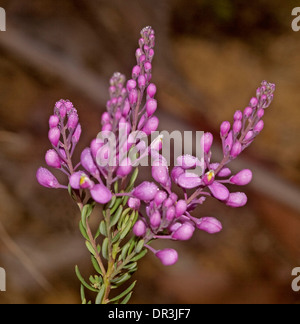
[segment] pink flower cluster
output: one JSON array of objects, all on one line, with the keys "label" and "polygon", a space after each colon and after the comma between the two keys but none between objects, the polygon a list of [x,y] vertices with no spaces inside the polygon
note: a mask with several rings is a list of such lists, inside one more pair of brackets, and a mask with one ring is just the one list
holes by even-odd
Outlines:
[{"label": "pink flower cluster", "polygon": [[[113,196],[129,196],[128,205],[131,209],[139,211],[140,217],[132,229],[135,235],[144,239],[145,247],[154,252],[164,265],[171,265],[177,262],[178,254],[174,249],[155,250],[148,245],[152,240],[161,239],[184,241],[191,239],[196,229],[212,234],[222,231],[221,222],[212,217],[197,218],[191,215],[197,207],[203,204],[207,198],[212,197],[233,208],[242,207],[247,203],[247,195],[242,192],[230,192],[226,185],[246,186],[252,179],[252,170],[245,169],[234,175],[227,165],[242,153],[262,130],[264,126],[263,117],[266,109],[272,103],[275,86],[264,81],[244,111],[236,111],[233,123],[225,121],[221,124],[220,133],[223,149],[223,160],[217,163],[212,161],[212,145],[214,139],[212,133],[205,133],[199,144],[204,152],[204,160],[200,161],[197,157],[187,155],[178,157],[176,166],[170,172],[167,162],[160,152],[162,148],[162,141],[160,137],[148,148],[137,135],[139,130],[148,136],[158,129],[159,121],[155,114],[158,105],[155,97],[157,89],[152,82],[152,61],[154,56],[155,34],[150,26],[142,30],[138,48],[136,52],[137,65],[132,69],[132,78],[126,82],[125,76],[116,72],[111,79],[109,88],[110,98],[107,103],[107,110],[101,117],[101,135],[91,141],[90,147],[83,150],[79,163],[74,168],[72,160],[73,153],[81,134],[81,127],[76,110],[71,102],[62,100],[56,103],[53,116],[49,118],[49,140],[52,145],[45,158],[47,165],[60,170],[68,176],[68,186],[61,185],[53,174],[45,168],[40,168],[37,172],[38,182],[45,187],[67,189],[69,185],[74,190],[87,190],[94,201],[102,205],[110,202]],[[143,182],[128,192],[122,191],[116,194],[111,186],[118,181],[125,190],[129,177],[133,171],[134,165],[127,153],[134,148],[138,148],[139,159],[148,155],[152,157],[152,174],[153,182]],[[117,143],[115,151],[106,143],[112,133]],[[204,173],[200,176],[194,171],[198,166],[202,166]],[[182,189],[182,197],[178,197],[174,190],[175,186]]]}]

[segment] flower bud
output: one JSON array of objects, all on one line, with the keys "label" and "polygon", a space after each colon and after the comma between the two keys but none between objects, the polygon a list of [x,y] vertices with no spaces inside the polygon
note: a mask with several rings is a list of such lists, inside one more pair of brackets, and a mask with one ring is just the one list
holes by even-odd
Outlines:
[{"label": "flower bud", "polygon": [[166,185],[168,182],[169,178],[169,174],[168,167],[158,161],[154,161],[152,168],[152,176],[155,181],[163,185]]},{"label": "flower bud", "polygon": [[233,133],[234,132],[230,131],[225,141],[225,152],[224,152],[225,154],[231,151],[233,143]]},{"label": "flower bud", "polygon": [[108,132],[112,131],[112,125],[109,123],[102,126],[102,132]]},{"label": "flower bud", "polygon": [[252,180],[253,175],[251,170],[247,169],[241,171],[230,179],[230,182],[233,184],[241,186],[248,185]]},{"label": "flower bud", "polygon": [[177,202],[178,198],[178,197],[175,193],[171,193],[169,197],[174,203]]},{"label": "flower bud", "polygon": [[247,119],[248,118],[252,115],[253,111],[254,110],[250,107],[246,107],[244,111],[244,115]]},{"label": "flower bud", "polygon": [[155,254],[156,256],[161,262],[164,266],[171,266],[177,263],[178,259],[178,254],[176,250],[172,249],[165,249],[159,251]]},{"label": "flower bud", "polygon": [[213,234],[218,233],[222,230],[222,226],[221,222],[214,218],[210,217],[204,217],[206,218],[201,218],[197,223],[197,228],[206,232],[210,234]]},{"label": "flower bud", "polygon": [[129,102],[131,106],[135,106],[137,103],[138,97],[138,93],[136,89],[132,89],[134,90],[130,91],[129,96]]},{"label": "flower bud", "polygon": [[90,191],[91,195],[94,200],[100,204],[105,204],[109,202],[112,198],[112,194],[110,190],[105,186],[102,184],[96,184]]},{"label": "flower bud", "polygon": [[238,140],[233,146],[231,152],[231,157],[235,158],[239,155],[241,154],[242,150],[242,145]]},{"label": "flower bud", "polygon": [[149,99],[146,103],[146,108],[147,114],[149,117],[153,115],[157,109],[157,101],[154,99]]},{"label": "flower bud", "polygon": [[221,125],[220,129],[221,135],[222,137],[226,137],[230,130],[231,126],[230,122],[226,121],[224,121]]},{"label": "flower bud", "polygon": [[49,121],[49,128],[54,128],[58,126],[59,124],[59,117],[56,115],[52,115],[54,116],[50,116]]},{"label": "flower bud", "polygon": [[156,84],[151,83],[153,84],[150,84],[147,88],[147,94],[149,98],[154,98],[155,94],[156,96],[157,89],[155,85]]},{"label": "flower bud", "polygon": [[87,148],[82,152],[81,157],[81,163],[82,165],[90,174],[95,175],[99,173],[99,172],[95,163],[94,162],[91,152],[90,148]]},{"label": "flower bud", "polygon": [[242,122],[239,120],[238,120],[234,122],[233,127],[233,132],[236,134],[240,133],[240,132],[242,128]]},{"label": "flower bud", "polygon": [[262,108],[258,110],[257,115],[260,120],[264,115],[265,113],[265,110]]},{"label": "flower bud", "polygon": [[157,192],[155,196],[154,201],[157,207],[161,206],[163,202],[167,199],[167,193],[165,191],[161,191],[161,190]]},{"label": "flower bud", "polygon": [[177,165],[180,167],[185,170],[197,168],[196,167],[199,161],[198,158],[195,157],[187,154],[188,155],[179,156],[177,159]]},{"label": "flower bud", "polygon": [[45,160],[48,166],[58,169],[62,168],[61,167],[61,160],[59,156],[55,150],[48,150],[48,151],[45,156]]},{"label": "flower bud", "polygon": [[154,228],[159,228],[159,227],[161,224],[161,213],[160,215],[159,211],[155,211],[151,216],[150,219],[150,223],[153,229]]},{"label": "flower bud", "polygon": [[55,127],[49,130],[48,137],[51,144],[55,147],[57,147],[60,139],[61,134],[59,128]]},{"label": "flower bud", "polygon": [[72,188],[78,190],[80,189],[80,180],[82,176],[83,175],[85,174],[81,171],[78,172],[76,172],[71,175],[69,179],[69,184],[71,187]]},{"label": "flower bud", "polygon": [[201,178],[196,174],[189,172],[185,172],[185,173],[178,177],[178,185],[183,188],[188,189],[192,189],[200,186],[202,182]]},{"label": "flower bud", "polygon": [[237,193],[231,193],[226,203],[228,206],[236,208],[245,206],[247,203],[248,198],[247,197],[245,193],[239,192],[235,192]]},{"label": "flower bud", "polygon": [[174,219],[176,215],[176,210],[174,206],[172,206],[168,208],[166,212],[166,217],[167,221],[172,222]]},{"label": "flower bud", "polygon": [[195,229],[195,227],[189,223],[185,223],[180,227],[172,234],[172,238],[176,240],[185,241],[186,241],[191,239],[194,233]]},{"label": "flower bud", "polygon": [[146,85],[146,81],[147,82],[145,77],[144,75],[140,75],[138,79],[138,85],[140,89],[145,89]]},{"label": "flower bud", "polygon": [[151,135],[151,133],[156,131],[158,129],[159,123],[159,119],[155,116],[154,116],[148,120],[143,128],[143,132],[147,135]]},{"label": "flower bud", "polygon": [[228,199],[229,195],[230,194],[228,189],[222,184],[216,181],[211,185],[210,184],[209,188],[211,192],[214,197],[221,201],[224,201]]},{"label": "flower bud", "polygon": [[47,188],[54,188],[56,189],[61,187],[61,186],[55,176],[48,170],[44,168],[39,168],[36,175],[37,180],[39,183],[41,185]]},{"label": "flower bud", "polygon": [[126,159],[122,161],[118,169],[117,170],[117,176],[123,178],[127,176],[131,173],[132,169],[132,164],[129,158],[126,158]]},{"label": "flower bud", "polygon": [[138,65],[134,66],[134,67],[132,71],[132,78],[135,80],[140,76],[141,70],[139,66]]},{"label": "flower bud", "polygon": [[178,184],[178,180],[181,175],[185,173],[184,169],[180,167],[174,167],[171,172],[171,176],[174,183]]},{"label": "flower bud", "polygon": [[135,234],[138,237],[143,237],[146,233],[147,228],[146,227],[145,223],[141,220],[138,220],[134,226],[133,229],[134,236]]},{"label": "flower bud", "polygon": [[213,135],[210,133],[205,133],[203,136],[203,146],[202,146],[204,150],[205,153],[208,154],[210,152],[212,144],[213,144]]},{"label": "flower bud", "polygon": [[260,120],[256,125],[254,128],[254,132],[259,133],[263,130],[264,126],[264,121],[262,120]]},{"label": "flower bud", "polygon": [[127,82],[127,86],[126,87],[129,94],[133,89],[135,89],[137,85],[137,82],[136,81],[131,79],[132,80],[128,80]]},{"label": "flower bud", "polygon": [[258,99],[254,97],[250,100],[250,105],[252,108],[256,108],[256,107],[258,104]]},{"label": "flower bud", "polygon": [[180,217],[186,212],[187,208],[187,204],[185,200],[179,200],[176,205],[176,217],[178,218]]},{"label": "flower bud", "polygon": [[81,136],[82,130],[81,126],[82,125],[78,124],[74,133],[72,137],[72,142],[76,144],[79,142]]},{"label": "flower bud", "polygon": [[128,203],[129,208],[133,209],[134,210],[139,210],[141,203],[139,199],[135,198],[131,198],[133,197],[129,198]]},{"label": "flower bud", "polygon": [[[217,176],[219,177],[226,178],[224,177],[229,177],[232,173],[230,169],[227,167],[223,167],[225,168],[222,168],[219,172]],[[212,163],[214,164],[210,164],[210,168],[215,171],[217,170],[220,164],[218,163]]]},{"label": "flower bud", "polygon": [[243,113],[239,110],[235,112],[234,116],[234,120],[236,121],[240,120],[238,121],[241,121],[243,117]]},{"label": "flower bud", "polygon": [[71,113],[68,119],[68,125],[67,123],[68,128],[73,130],[74,129],[77,127],[79,121],[78,114],[76,112],[72,112],[74,113]]},{"label": "flower bud", "polygon": [[245,139],[247,141],[248,141],[252,139],[253,139],[254,133],[253,131],[250,131],[246,134]]},{"label": "flower bud", "polygon": [[146,181],[141,184],[136,188],[135,188],[133,192],[133,196],[137,198],[146,202],[152,201],[155,197],[157,193],[158,189],[158,187],[153,183],[148,182]]},{"label": "flower bud", "polygon": [[111,122],[111,118],[109,113],[108,112],[104,112],[106,113],[103,113],[101,119],[102,125],[103,125],[107,124]]},{"label": "flower bud", "polygon": [[104,144],[103,140],[101,140],[97,138],[92,141],[90,146],[92,155],[94,158],[95,159],[96,159],[98,151],[104,146]]},{"label": "flower bud", "polygon": [[174,203],[172,199],[170,198],[169,198],[165,200],[163,204],[163,205],[165,208],[169,208],[174,205]]},{"label": "flower bud", "polygon": [[151,72],[152,68],[152,64],[149,62],[145,62],[144,67],[146,73],[147,73]]}]

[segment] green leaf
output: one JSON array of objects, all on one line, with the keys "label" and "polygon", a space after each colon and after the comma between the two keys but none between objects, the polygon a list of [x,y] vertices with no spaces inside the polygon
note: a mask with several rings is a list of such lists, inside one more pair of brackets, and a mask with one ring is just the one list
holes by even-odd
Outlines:
[{"label": "green leaf", "polygon": [[95,303],[98,305],[102,303],[103,301],[103,299],[105,291],[105,285],[102,285],[102,286],[96,298],[96,299]]},{"label": "green leaf", "polygon": [[87,283],[86,282],[82,276],[79,270],[78,266],[76,266],[75,269],[76,274],[78,278],[82,285],[91,291],[96,292],[100,291],[92,287]]},{"label": "green leaf", "polygon": [[130,222],[126,225],[125,229],[121,232],[120,240],[123,240],[128,234],[132,228],[132,222]]},{"label": "green leaf", "polygon": [[81,213],[82,225],[83,225],[85,229],[86,228],[86,224],[87,220],[90,216],[95,206],[95,202],[93,202],[89,204],[86,204],[83,208]]},{"label": "green leaf", "polygon": [[105,238],[102,245],[102,254],[105,259],[108,260],[109,256],[108,253],[108,245],[109,241],[108,238]]},{"label": "green leaf", "polygon": [[127,253],[129,249],[131,242],[129,241],[130,242],[126,243],[122,249],[121,256],[123,261],[126,259],[127,255]]},{"label": "green leaf", "polygon": [[82,304],[86,304],[86,299],[85,295],[84,286],[81,284],[80,292]]},{"label": "green leaf", "polygon": [[94,257],[92,254],[91,259],[93,266],[97,273],[101,275],[102,277],[103,275],[103,274],[99,265],[95,257]]},{"label": "green leaf", "polygon": [[116,202],[115,203],[111,209],[110,210],[110,215],[112,216],[119,207],[120,206],[122,202],[122,198],[117,198]]},{"label": "green leaf", "polygon": [[128,255],[130,255],[134,249],[135,247],[137,238],[136,237],[132,237],[130,246],[128,251]]},{"label": "green leaf", "polygon": [[113,244],[117,242],[120,238],[121,233],[119,232],[113,237],[112,242]]},{"label": "green leaf", "polygon": [[139,172],[138,168],[137,167],[134,171],[129,184],[126,190],[126,192],[130,192],[132,189],[138,176]]},{"label": "green leaf", "polygon": [[128,273],[123,274],[121,277],[114,278],[116,279],[111,280],[111,282],[117,285],[121,285],[122,284],[131,278],[131,275]]},{"label": "green leaf", "polygon": [[118,193],[119,188],[119,184],[117,180],[114,185],[114,192],[117,193]]},{"label": "green leaf", "polygon": [[87,248],[92,255],[95,255],[95,251],[90,242],[88,241],[85,242]]},{"label": "green leaf", "polygon": [[124,299],[121,303],[122,304],[127,304],[131,298],[132,294],[132,292],[130,292]]},{"label": "green leaf", "polygon": [[89,238],[85,228],[82,223],[82,221],[80,221],[79,224],[79,228],[82,235],[86,240],[89,240]]},{"label": "green leaf", "polygon": [[105,209],[111,209],[115,204],[117,197],[115,196],[114,195],[109,205],[108,206],[107,205]]},{"label": "green leaf", "polygon": [[111,227],[115,226],[118,222],[122,214],[123,210],[123,206],[119,206],[118,210],[117,211],[113,217],[111,218],[110,227]]},{"label": "green leaf", "polygon": [[137,245],[135,249],[135,251],[137,254],[141,252],[141,251],[144,247],[145,242],[143,241],[145,240],[140,240]]},{"label": "green leaf", "polygon": [[117,301],[125,296],[132,291],[135,286],[137,281],[136,281],[122,293],[116,297],[110,300],[110,302],[113,302]]},{"label": "green leaf", "polygon": [[135,262],[139,260],[145,256],[147,254],[148,250],[146,249],[143,250],[143,251],[138,254],[138,255],[131,259],[131,262]]},{"label": "green leaf", "polygon": [[123,267],[125,269],[129,270],[130,271],[136,268],[137,266],[137,262],[133,262],[135,263],[131,263]]},{"label": "green leaf", "polygon": [[100,232],[101,234],[106,237],[107,235],[107,231],[106,224],[104,220],[102,220],[100,224],[100,228],[99,226]]}]

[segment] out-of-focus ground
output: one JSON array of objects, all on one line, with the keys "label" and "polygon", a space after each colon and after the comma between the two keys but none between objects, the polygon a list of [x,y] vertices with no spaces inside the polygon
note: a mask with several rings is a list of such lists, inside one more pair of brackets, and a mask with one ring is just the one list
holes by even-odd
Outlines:
[{"label": "out-of-focus ground", "polygon": [[[44,165],[43,156],[49,147],[47,140],[47,120],[56,101],[61,98],[71,98],[79,111],[84,132],[78,152],[91,141],[100,128],[100,115],[104,111],[108,79],[115,70],[130,75],[139,31],[144,25],[152,25],[157,31],[157,48],[153,76],[159,90],[161,129],[198,130],[212,131],[217,134],[220,121],[231,120],[234,111],[245,107],[261,81],[265,79],[278,85],[275,100],[265,117],[265,129],[240,162],[239,167],[253,166],[259,179],[246,189],[249,199],[247,207],[234,210],[212,201],[208,202],[199,212],[199,216],[216,216],[224,223],[223,233],[213,236],[200,232],[188,243],[156,243],[160,246],[177,247],[181,259],[175,267],[165,268],[150,254],[141,262],[137,275],[138,283],[132,302],[137,303],[299,303],[300,295],[291,290],[292,269],[300,265],[300,212],[297,198],[300,191],[300,91],[300,34],[291,30],[291,10],[297,5],[296,1],[258,1],[254,4],[240,0],[233,2],[228,0],[208,1],[115,0],[107,1],[78,0],[53,2],[49,0],[37,1],[3,0],[0,5],[7,10],[7,31],[0,34],[0,220],[0,266],[7,271],[7,293],[0,293],[0,303],[79,303],[79,286],[73,270],[76,263],[89,274],[89,258],[77,229],[79,213],[65,192],[43,189],[35,182],[36,167]],[[47,291],[40,286],[50,285]]]}]

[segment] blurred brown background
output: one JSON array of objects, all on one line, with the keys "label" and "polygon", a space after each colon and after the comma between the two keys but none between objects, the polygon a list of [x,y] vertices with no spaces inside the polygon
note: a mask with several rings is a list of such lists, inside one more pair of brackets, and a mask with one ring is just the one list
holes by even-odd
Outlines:
[{"label": "blurred brown background", "polygon": [[[291,291],[292,269],[300,265],[300,112],[300,33],[291,31],[292,9],[297,6],[297,1],[191,0],[59,0],[1,0],[0,6],[7,10],[7,31],[0,33],[0,264],[7,271],[7,293],[0,293],[0,303],[79,303],[79,285],[73,270],[76,263],[89,274],[89,258],[77,229],[79,214],[65,192],[47,190],[37,185],[35,178],[36,168],[44,164],[43,157],[49,146],[47,139],[47,121],[55,102],[60,98],[71,99],[79,110],[84,131],[80,148],[87,145],[99,130],[101,113],[105,110],[108,79],[117,70],[129,76],[135,61],[134,54],[140,29],[149,24],[156,29],[157,45],[153,76],[159,90],[161,129],[200,130],[218,132],[219,123],[224,119],[231,120],[234,111],[245,107],[261,81],[266,79],[277,84],[276,98],[265,116],[265,129],[253,145],[233,167],[237,170],[250,166],[256,175],[253,182],[246,190],[250,200],[246,208],[234,210],[210,201],[199,212],[199,216],[215,216],[224,222],[224,231],[215,237],[199,232],[190,242],[165,244],[179,249],[180,260],[176,266],[164,269],[150,253],[142,262],[137,274],[138,284],[132,302],[137,303],[299,303],[300,294]],[[220,145],[216,142],[216,152]]]}]

